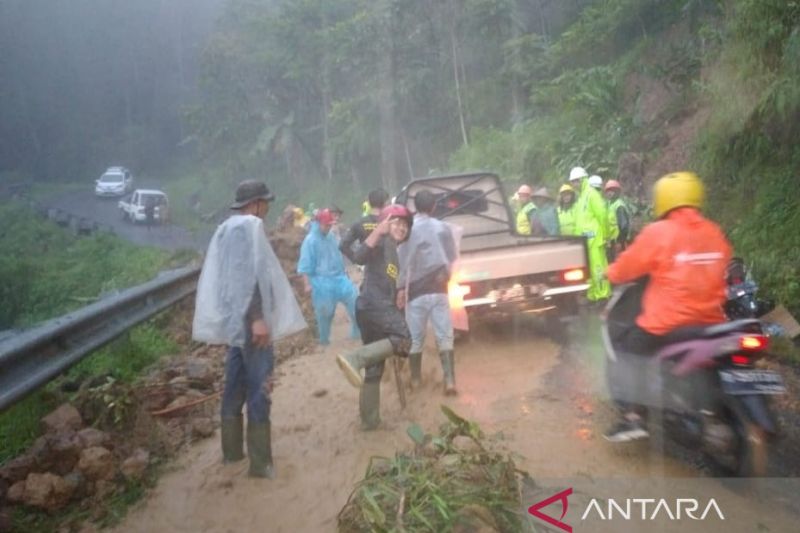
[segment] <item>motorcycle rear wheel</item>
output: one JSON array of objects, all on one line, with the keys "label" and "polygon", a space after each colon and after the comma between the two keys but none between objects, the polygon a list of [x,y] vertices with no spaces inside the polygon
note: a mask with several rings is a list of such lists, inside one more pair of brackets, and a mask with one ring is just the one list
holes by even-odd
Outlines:
[{"label": "motorcycle rear wheel", "polygon": [[736,436],[734,448],[727,457],[710,456],[711,461],[721,470],[720,474],[727,476],[744,477],[761,477],[766,476],[769,462],[769,453],[767,436],[763,429],[753,423],[734,405],[729,405],[728,418]]}]

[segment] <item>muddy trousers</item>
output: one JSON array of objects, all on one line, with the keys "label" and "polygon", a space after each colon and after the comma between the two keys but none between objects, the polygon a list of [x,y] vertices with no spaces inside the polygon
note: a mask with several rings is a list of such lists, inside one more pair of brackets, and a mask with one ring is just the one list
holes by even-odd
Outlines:
[{"label": "muddy trousers", "polygon": [[418,296],[409,302],[406,309],[406,317],[412,337],[411,355],[412,363],[412,383],[416,385],[420,379],[419,370],[421,366],[421,357],[423,350],[428,320],[432,323],[441,362],[446,394],[455,394],[454,359],[453,351],[454,337],[448,294],[437,293]]},{"label": "muddy trousers", "polygon": [[[362,341],[365,345],[389,338],[396,355],[404,356],[408,354],[410,343],[410,335],[403,315],[396,307],[392,306],[381,310],[368,308],[357,309],[356,318],[361,334]],[[369,430],[377,428],[380,423],[380,384],[385,367],[385,360],[377,364],[365,367],[364,381],[359,393],[359,410],[363,429]]]},{"label": "muddy trousers", "polygon": [[223,458],[227,463],[243,459],[243,425],[242,408],[247,404],[248,432],[248,452],[251,462],[251,474],[260,475],[268,465],[272,465],[270,430],[270,411],[271,403],[268,386],[268,381],[274,370],[274,356],[273,347],[258,348],[251,345],[248,339],[244,347],[229,347],[225,363],[225,380],[221,406]]},{"label": "muddy trousers", "polygon": [[611,285],[605,277],[605,272],[608,266],[608,262],[604,243],[593,236],[587,243],[590,274],[589,287],[587,293],[587,298],[591,301],[597,301],[610,298],[611,294]]}]

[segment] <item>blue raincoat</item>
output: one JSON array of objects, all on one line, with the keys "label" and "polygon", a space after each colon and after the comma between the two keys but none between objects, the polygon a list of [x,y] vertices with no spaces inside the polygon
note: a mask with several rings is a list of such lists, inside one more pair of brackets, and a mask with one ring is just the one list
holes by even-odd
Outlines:
[{"label": "blue raincoat", "polygon": [[318,223],[314,222],[302,244],[297,270],[301,274],[308,276],[312,289],[312,302],[315,312],[318,327],[320,344],[329,344],[331,326],[337,303],[340,302],[344,304],[351,322],[351,338],[361,338],[355,319],[355,304],[358,294],[356,287],[345,273],[343,257],[339,249],[338,239],[330,233],[323,234]]}]

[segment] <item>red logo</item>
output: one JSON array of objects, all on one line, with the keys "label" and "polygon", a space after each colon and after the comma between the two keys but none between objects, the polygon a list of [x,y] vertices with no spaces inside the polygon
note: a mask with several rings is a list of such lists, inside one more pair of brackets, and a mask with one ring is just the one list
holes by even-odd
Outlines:
[{"label": "red logo", "polygon": [[[572,527],[562,521],[568,510],[568,497],[573,491],[571,487],[535,504],[528,508],[528,512],[532,515],[568,533],[572,533]],[[539,510],[557,501],[561,501],[562,511],[560,518],[556,519],[543,513]]]}]

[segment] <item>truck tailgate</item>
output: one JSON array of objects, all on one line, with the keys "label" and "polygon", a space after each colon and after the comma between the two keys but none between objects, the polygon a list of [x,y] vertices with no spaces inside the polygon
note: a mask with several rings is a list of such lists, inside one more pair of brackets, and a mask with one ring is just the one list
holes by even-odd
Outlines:
[{"label": "truck tailgate", "polygon": [[456,276],[459,282],[479,281],[493,279],[511,278],[526,275],[555,272],[586,267],[586,255],[584,242],[581,238],[569,239],[531,239],[519,238],[509,235],[511,242],[491,247],[482,247],[472,250],[462,249],[457,268]]}]

